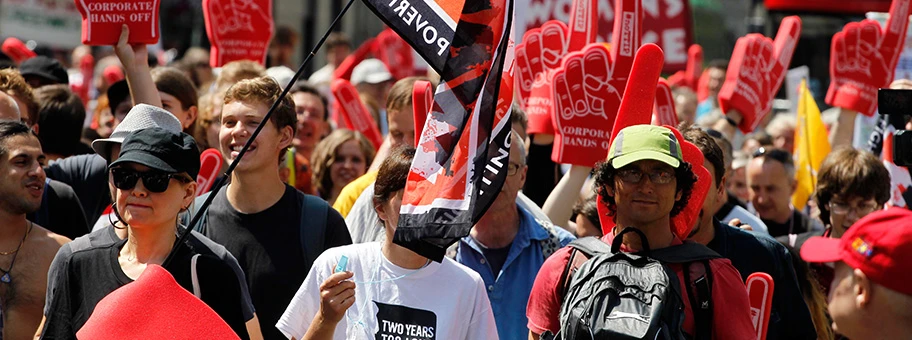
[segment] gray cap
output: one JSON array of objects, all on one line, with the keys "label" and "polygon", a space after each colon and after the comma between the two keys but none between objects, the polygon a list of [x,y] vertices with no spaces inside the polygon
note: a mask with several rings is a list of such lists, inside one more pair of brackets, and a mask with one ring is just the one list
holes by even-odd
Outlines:
[{"label": "gray cap", "polygon": [[95,151],[109,162],[111,161],[110,153],[112,144],[121,144],[127,136],[138,130],[149,128],[161,128],[176,133],[182,132],[182,124],[173,114],[161,108],[145,104],[138,104],[131,109],[124,119],[114,130],[109,138],[93,140],[92,147]]}]

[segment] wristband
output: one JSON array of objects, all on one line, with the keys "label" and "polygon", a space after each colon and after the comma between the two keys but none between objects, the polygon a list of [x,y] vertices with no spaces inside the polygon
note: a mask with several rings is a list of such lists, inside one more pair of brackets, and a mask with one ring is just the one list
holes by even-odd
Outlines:
[{"label": "wristband", "polygon": [[725,116],[725,120],[732,126],[737,128],[739,124],[733,119],[731,117]]}]

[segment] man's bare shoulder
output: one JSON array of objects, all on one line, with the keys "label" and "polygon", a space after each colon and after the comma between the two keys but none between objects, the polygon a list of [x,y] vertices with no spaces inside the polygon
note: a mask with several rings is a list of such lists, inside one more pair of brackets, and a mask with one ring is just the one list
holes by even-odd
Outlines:
[{"label": "man's bare shoulder", "polygon": [[33,224],[30,234],[27,240],[31,247],[28,247],[35,250],[44,255],[48,254],[52,257],[54,256],[62,245],[71,241],[69,238],[52,232],[37,224]]}]

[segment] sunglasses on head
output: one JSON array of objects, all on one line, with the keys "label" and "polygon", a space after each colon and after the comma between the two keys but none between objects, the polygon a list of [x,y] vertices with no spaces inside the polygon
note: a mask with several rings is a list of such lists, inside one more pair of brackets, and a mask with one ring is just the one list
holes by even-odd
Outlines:
[{"label": "sunglasses on head", "polygon": [[172,178],[184,183],[190,180],[178,174],[153,171],[140,172],[133,170],[122,168],[113,168],[111,171],[112,180],[115,187],[122,190],[130,190],[134,188],[141,177],[144,187],[151,192],[156,193],[160,193],[167,190]]}]

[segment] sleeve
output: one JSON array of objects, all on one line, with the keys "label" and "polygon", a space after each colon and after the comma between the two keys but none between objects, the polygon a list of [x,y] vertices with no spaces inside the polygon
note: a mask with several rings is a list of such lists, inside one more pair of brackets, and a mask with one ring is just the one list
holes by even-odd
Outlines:
[{"label": "sleeve", "polygon": [[245,274],[239,265],[238,261],[236,259],[231,253],[226,250],[225,255],[222,259],[232,270],[238,281],[240,286],[242,301],[242,309],[244,320],[247,321],[251,320],[254,316],[255,310],[250,296]]},{"label": "sleeve", "polygon": [[467,327],[466,340],[480,339],[499,340],[496,324],[491,305],[484,287],[484,284],[479,275],[474,277],[476,289],[475,290],[475,304],[471,319]]},{"label": "sleeve", "polygon": [[275,326],[283,334],[288,338],[302,339],[307,331],[320,306],[320,286],[325,279],[329,275],[326,252],[323,254],[314,263],[304,281],[290,302],[286,309]]},{"label": "sleeve", "polygon": [[780,331],[780,338],[797,339],[817,339],[817,332],[808,307],[802,296],[798,283],[791,256],[787,249],[780,248],[782,254],[780,258],[778,274],[774,279],[775,285],[773,299],[773,304],[779,313],[779,326],[775,328]]},{"label": "sleeve", "polygon": [[728,259],[718,259],[710,261],[713,278],[712,283],[713,319],[713,339],[723,340],[728,339],[750,339],[756,337],[751,319],[749,301],[746,288],[739,273]]},{"label": "sleeve", "polygon": [[344,219],[342,217],[335,209],[329,209],[327,215],[324,249],[327,249],[340,246],[352,244],[352,239]]},{"label": "sleeve", "polygon": [[548,197],[560,179],[560,175],[556,163],[552,161],[551,157],[553,144],[543,145],[537,145],[533,143],[530,147],[527,159],[528,170],[526,183],[522,191],[526,195],[539,206],[543,206]]},{"label": "sleeve", "polygon": [[64,183],[71,186],[82,204],[85,217],[87,221],[96,221],[111,201],[108,185],[107,170],[107,161],[98,154],[72,156],[49,164],[45,169],[47,177]]},{"label": "sleeve", "polygon": [[58,233],[71,239],[87,234],[91,231],[89,227],[83,207],[79,199],[72,188],[64,183],[51,181],[51,184],[57,196],[52,202],[49,194],[49,208],[53,210],[51,220],[55,222],[50,225],[63,226],[68,226],[64,229],[60,229],[53,232]]},{"label": "sleeve", "polygon": [[41,334],[39,339],[75,339],[76,330],[73,328],[70,301],[69,263],[72,254],[69,247],[65,244],[58,252],[51,264],[48,273],[48,287],[46,295],[45,310],[45,316],[46,320]]},{"label": "sleeve", "polygon": [[548,330],[555,334],[560,329],[559,320],[559,316],[562,300],[558,290],[560,283],[562,273],[570,259],[570,247],[563,247],[546,260],[540,269],[534,281],[527,306],[526,314],[528,318],[528,322],[527,326],[530,331],[537,334],[541,334]]},{"label": "sleeve", "polygon": [[351,210],[355,202],[358,198],[362,190],[358,190],[360,186],[357,180],[350,183],[343,188],[338,197],[332,206],[337,211],[338,211],[343,218],[347,216]]}]

